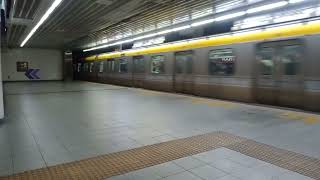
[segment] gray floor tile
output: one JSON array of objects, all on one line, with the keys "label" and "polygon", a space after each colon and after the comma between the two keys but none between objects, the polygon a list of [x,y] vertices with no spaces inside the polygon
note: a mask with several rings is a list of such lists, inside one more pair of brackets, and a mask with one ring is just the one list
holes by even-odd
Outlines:
[{"label": "gray floor tile", "polygon": [[238,178],[231,175],[227,175],[222,177],[217,179],[218,180],[242,180]]},{"label": "gray floor tile", "polygon": [[202,178],[202,179],[209,180],[214,180],[222,177],[227,175],[226,173],[220,170],[208,165],[200,167],[193,169],[192,169],[189,171],[196,175]]},{"label": "gray floor tile", "polygon": [[162,180],[200,180],[202,179],[189,172],[183,172],[178,174],[176,174],[165,178]]},{"label": "gray floor tile", "polygon": [[302,175],[294,172],[288,172],[290,173],[286,173],[284,174],[279,176],[278,179],[275,180],[313,180],[313,179]]},{"label": "gray floor tile", "polygon": [[198,167],[206,165],[206,163],[204,163],[204,162],[192,157],[186,157],[184,158],[183,158],[173,161],[174,163],[183,168],[186,170],[192,169]]},{"label": "gray floor tile", "polygon": [[231,156],[225,157],[233,161],[246,166],[248,167],[252,167],[262,165],[264,164],[264,162],[254,158],[244,155],[240,153],[236,153]]},{"label": "gray floor tile", "polygon": [[123,175],[129,177],[130,180],[154,180],[162,178],[162,177],[158,175],[153,171],[147,168],[145,169],[144,169],[132,172],[131,171],[130,173]]},{"label": "gray floor tile", "polygon": [[[29,82],[25,83],[4,83],[5,92],[6,109],[10,116],[8,123],[0,125],[0,160],[12,155],[16,158],[13,166],[16,171],[30,164],[29,169],[44,165],[41,161],[38,147],[34,139],[33,135],[40,146],[40,151],[51,155],[43,155],[47,162],[53,164],[68,160],[68,156],[61,155],[61,148],[55,145],[60,143],[66,146],[72,160],[77,160],[127,149],[134,148],[139,145],[147,145],[162,142],[176,138],[188,137],[213,131],[225,131],[257,140],[257,141],[315,157],[320,159],[320,146],[317,137],[319,136],[320,124],[306,125],[302,122],[285,120],[280,117],[281,113],[278,109],[235,103],[235,108],[228,108],[209,106],[204,103],[193,104],[194,97],[148,91],[147,95],[141,92],[145,90],[126,88],[102,84],[83,82]],[[250,171],[250,166],[258,172],[262,171],[277,174],[278,169],[274,167],[261,167],[263,163],[224,148],[220,148],[212,152],[203,153],[194,157],[224,171],[239,174]],[[9,93],[20,93],[24,95],[6,95]],[[191,165],[187,162],[181,163],[189,168]],[[132,138],[136,143],[124,139]],[[23,159],[28,155],[34,159]],[[40,93],[42,94],[25,94],[25,93]],[[231,161],[221,161],[227,158]],[[71,90],[75,92],[64,93]],[[109,143],[115,145],[109,147]],[[283,177],[293,176],[289,174]]]},{"label": "gray floor tile", "polygon": [[116,176],[109,178],[105,179],[107,180],[130,180],[130,177],[128,176],[122,175],[118,175],[120,176]]},{"label": "gray floor tile", "polygon": [[169,135],[166,134],[164,135],[153,137],[155,139],[159,142],[166,142],[171,141],[176,139],[178,139]]},{"label": "gray floor tile", "polygon": [[209,164],[209,165],[221,170],[223,170],[225,172],[230,173],[237,169],[244,167],[244,165],[242,165],[233,161],[232,161],[228,159],[219,159],[215,161]]},{"label": "gray floor tile", "polygon": [[185,171],[183,168],[177,165],[172,162],[166,162],[168,163],[164,163],[159,165],[153,166],[147,169],[152,171],[157,175],[163,177],[165,177]]},{"label": "gray floor tile", "polygon": [[195,158],[207,163],[211,163],[221,159],[225,159],[226,157],[216,153],[215,151],[209,151],[207,152],[202,153],[192,156]]},{"label": "gray floor tile", "polygon": [[10,157],[6,159],[0,159],[0,176],[2,176],[9,175],[13,173],[13,161]]},{"label": "gray floor tile", "polygon": [[38,158],[26,157],[24,158],[14,158],[13,161],[13,167],[14,173],[17,173],[29,170],[31,170],[45,167],[46,166],[44,160],[42,158]]}]

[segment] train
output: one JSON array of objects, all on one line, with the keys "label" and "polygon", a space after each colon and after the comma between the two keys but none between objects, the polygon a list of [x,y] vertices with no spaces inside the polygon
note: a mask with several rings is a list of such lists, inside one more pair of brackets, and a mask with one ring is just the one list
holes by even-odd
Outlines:
[{"label": "train", "polygon": [[226,34],[169,43],[140,48],[100,54],[87,57],[83,60],[75,59],[74,64],[74,78],[79,80],[149,89],[153,90],[188,94],[198,96],[251,103],[266,104],[320,112],[320,21],[311,22],[278,26],[255,30],[235,32]]}]

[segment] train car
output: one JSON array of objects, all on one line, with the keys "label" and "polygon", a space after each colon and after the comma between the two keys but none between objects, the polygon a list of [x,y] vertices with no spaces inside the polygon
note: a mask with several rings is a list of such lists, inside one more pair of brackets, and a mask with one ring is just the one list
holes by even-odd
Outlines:
[{"label": "train car", "polygon": [[[320,41],[320,22],[315,22],[284,27],[273,28],[262,31],[234,34],[202,39],[191,40],[128,51],[103,54],[93,57],[98,59],[98,63],[105,61],[108,65],[101,75],[94,77],[87,74],[86,77],[79,75],[84,80],[90,79],[99,82],[164,91],[191,94],[201,96],[246,102],[253,102],[320,111],[320,53],[318,49]],[[90,64],[90,58],[86,58]]]}]

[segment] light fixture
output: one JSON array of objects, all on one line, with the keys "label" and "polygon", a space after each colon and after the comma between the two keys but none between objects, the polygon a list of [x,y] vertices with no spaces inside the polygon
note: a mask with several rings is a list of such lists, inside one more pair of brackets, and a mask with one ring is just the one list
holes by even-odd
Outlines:
[{"label": "light fixture", "polygon": [[311,15],[308,14],[298,14],[294,15],[281,17],[274,19],[274,22],[278,23],[281,22],[290,21],[302,19],[307,18]]},{"label": "light fixture", "polygon": [[263,11],[272,9],[282,7],[288,4],[288,1],[278,1],[280,2],[264,5],[259,7],[255,7],[247,10],[248,15],[249,14]]},{"label": "light fixture", "polygon": [[114,43],[110,44],[103,45],[87,49],[83,50],[85,52],[96,50],[113,46],[127,43],[132,42],[139,40],[145,39],[161,35],[168,34],[168,33],[180,31],[186,29],[191,28],[191,25],[186,25],[184,26],[173,28],[158,32],[144,35],[143,36],[139,36],[134,38],[121,41],[118,41]]},{"label": "light fixture", "polygon": [[222,16],[215,18],[215,21],[221,21],[234,18],[242,16],[246,14],[246,12],[244,11],[240,11],[242,12],[239,12],[227,15]]},{"label": "light fixture", "polygon": [[290,4],[299,3],[303,1],[306,1],[304,0],[289,0],[289,2]]},{"label": "light fixture", "polygon": [[45,13],[41,18],[38,23],[37,23],[35,27],[33,27],[33,28],[27,36],[23,41],[20,46],[21,47],[23,47],[32,36],[37,30],[45,21],[51,14],[59,5],[62,1],[63,0],[55,0],[48,10]]},{"label": "light fixture", "polygon": [[215,19],[210,19],[206,20],[197,22],[191,24],[192,27],[195,27],[207,24],[211,23],[215,21]]}]

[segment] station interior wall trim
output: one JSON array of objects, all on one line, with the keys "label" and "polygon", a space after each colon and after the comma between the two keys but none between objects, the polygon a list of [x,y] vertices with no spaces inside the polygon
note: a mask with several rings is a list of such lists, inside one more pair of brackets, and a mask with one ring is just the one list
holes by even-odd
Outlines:
[{"label": "station interior wall trim", "polygon": [[273,27],[261,30],[256,30],[249,32],[234,34],[225,35],[213,37],[207,37],[202,39],[190,40],[176,43],[166,44],[150,47],[135,49],[123,51],[114,52],[91,56],[84,59],[88,61],[104,60],[126,56],[135,56],[149,54],[168,52],[175,51],[181,51],[191,49],[207,47],[212,46],[218,46],[231,44],[236,43],[240,43],[256,41],[269,39],[291,37],[316,34],[320,34],[320,21],[312,21],[314,22],[301,23],[283,26],[281,27]]}]

